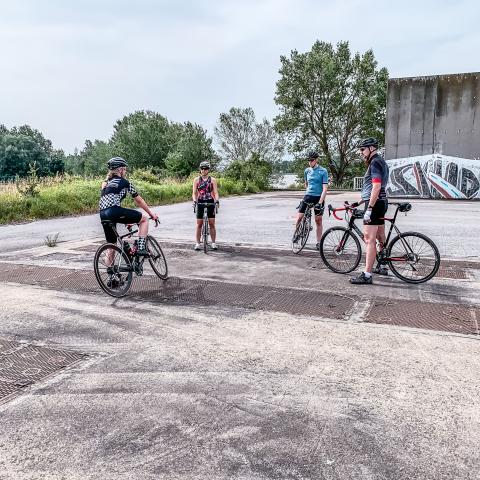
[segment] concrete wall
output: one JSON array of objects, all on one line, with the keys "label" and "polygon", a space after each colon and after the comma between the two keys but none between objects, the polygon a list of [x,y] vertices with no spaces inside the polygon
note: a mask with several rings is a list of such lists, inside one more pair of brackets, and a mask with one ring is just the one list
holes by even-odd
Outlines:
[{"label": "concrete wall", "polygon": [[[455,172],[471,171],[467,175],[476,177],[472,180],[476,185],[480,180],[480,125],[480,73],[390,79],[388,86],[385,149],[385,157],[391,168],[390,180],[395,184],[391,194],[400,195],[405,194],[429,198],[445,198],[444,189],[437,189],[430,184],[430,179],[425,170],[424,184],[417,195],[407,186],[408,170],[409,164],[415,172],[419,171],[418,158],[429,156],[436,159],[434,163],[439,164],[439,158],[448,156],[448,168],[437,168],[437,172],[447,181],[452,180],[451,185],[456,188],[464,184],[464,198],[479,198],[477,192],[472,195],[470,180],[464,182],[461,174],[454,175]],[[398,188],[403,182],[406,188],[403,192]],[[426,162],[421,162],[423,169],[427,168]],[[405,172],[406,178],[401,180]],[[461,198],[454,196],[448,198]]]}]

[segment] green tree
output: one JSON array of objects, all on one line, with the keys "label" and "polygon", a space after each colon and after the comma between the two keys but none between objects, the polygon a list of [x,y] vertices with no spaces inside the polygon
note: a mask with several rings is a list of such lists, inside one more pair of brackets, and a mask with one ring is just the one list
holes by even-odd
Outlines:
[{"label": "green tree", "polygon": [[235,160],[228,165],[225,169],[223,174],[228,178],[242,182],[245,187],[250,183],[252,183],[263,189],[268,189],[273,170],[273,164],[259,157],[259,155],[254,153],[249,159],[243,161],[241,160]]},{"label": "green tree", "polygon": [[213,168],[218,161],[217,156],[212,147],[212,139],[207,136],[207,132],[199,125],[188,122],[182,124],[172,124],[170,127],[171,131],[170,134],[175,137],[176,143],[173,148],[168,154],[165,162],[167,171],[170,174],[182,176],[187,176],[194,171],[198,170],[199,163],[203,160],[209,160]]},{"label": "green tree", "polygon": [[31,138],[25,135],[18,135],[7,134],[5,135],[0,135],[0,179],[11,179],[17,176],[22,177],[27,177],[31,169],[30,165],[36,165],[38,175],[42,176],[46,174],[45,170],[48,165],[48,157],[42,148]]},{"label": "green tree", "polygon": [[93,140],[95,141],[86,140],[84,148],[79,152],[77,152],[67,158],[67,170],[71,173],[79,175],[90,175],[88,176],[103,175],[106,171],[106,164],[108,160],[114,156],[114,149],[110,142],[106,142],[101,140]]},{"label": "green tree", "polygon": [[245,161],[254,157],[273,163],[281,160],[285,149],[285,141],[282,135],[279,134],[268,120],[264,119],[260,122],[256,121],[255,113],[252,108],[237,108],[233,107],[226,113],[222,113],[214,130],[215,135],[220,148],[220,156],[225,163],[229,163],[235,161]]},{"label": "green tree", "polygon": [[111,142],[116,154],[126,158],[130,165],[141,168],[154,167],[162,169],[165,168],[165,161],[168,154],[172,147],[171,143],[173,140],[169,134],[169,123],[167,119],[158,113],[151,111],[138,111],[124,117],[116,122]]},{"label": "green tree", "polygon": [[329,43],[317,41],[309,52],[300,53],[293,49],[289,58],[281,56],[280,78],[277,83],[275,101],[280,106],[281,114],[274,119],[277,131],[288,134],[293,141],[292,152],[298,153],[310,148],[318,148],[334,180],[341,182],[349,170],[358,159],[356,152],[356,144],[361,137],[376,136],[382,141],[384,137],[384,130],[388,73],[385,68],[378,69],[373,53],[370,49],[362,55],[358,53],[351,54],[348,42],[339,42],[335,48]]},{"label": "green tree", "polygon": [[[21,138],[25,137],[31,139],[45,154],[42,161],[37,161],[38,176],[53,175],[57,173],[63,173],[65,166],[65,155],[63,151],[54,149],[50,140],[45,138],[41,132],[27,125],[13,127],[9,130],[1,124],[0,129],[0,137],[7,135],[9,135]],[[27,143],[23,142],[24,148],[27,148]],[[23,167],[19,166],[19,171],[23,171]],[[33,143],[28,143],[28,145],[33,145]]]}]

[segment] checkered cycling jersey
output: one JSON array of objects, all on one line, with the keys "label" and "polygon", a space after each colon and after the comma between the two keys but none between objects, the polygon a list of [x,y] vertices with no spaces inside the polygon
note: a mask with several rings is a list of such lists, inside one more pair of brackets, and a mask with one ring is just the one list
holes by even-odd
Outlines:
[{"label": "checkered cycling jersey", "polygon": [[134,199],[138,194],[132,183],[122,177],[114,176],[108,180],[107,185],[102,190],[99,205],[99,210],[103,210],[109,208],[121,205],[122,201],[129,192]]}]

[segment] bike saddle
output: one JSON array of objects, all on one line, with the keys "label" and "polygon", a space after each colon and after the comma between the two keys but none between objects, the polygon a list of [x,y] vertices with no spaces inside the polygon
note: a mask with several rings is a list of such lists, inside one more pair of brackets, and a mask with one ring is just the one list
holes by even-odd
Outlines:
[{"label": "bike saddle", "polygon": [[352,216],[357,219],[363,218],[364,216],[364,211],[356,208],[352,211]]},{"label": "bike saddle", "polygon": [[406,202],[404,203],[399,204],[399,211],[402,212],[409,212],[412,208],[412,207],[411,203]]}]

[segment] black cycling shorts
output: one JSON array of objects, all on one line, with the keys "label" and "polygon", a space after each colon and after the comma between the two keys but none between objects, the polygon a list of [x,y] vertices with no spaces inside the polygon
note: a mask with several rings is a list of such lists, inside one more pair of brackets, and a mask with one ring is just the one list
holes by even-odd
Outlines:
[{"label": "black cycling shorts", "polygon": [[307,204],[314,204],[314,210],[315,216],[322,216],[324,212],[324,203],[320,204],[318,203],[320,199],[320,196],[305,195],[299,206],[298,212],[304,214],[306,210],[307,206]]},{"label": "black cycling shorts", "polygon": [[207,214],[208,218],[215,218],[215,202],[212,198],[212,200],[200,201],[197,203],[196,212],[196,218],[199,219],[203,219],[204,209],[207,208]]},{"label": "black cycling shorts", "polygon": [[[138,224],[141,220],[142,216],[141,212],[133,209],[129,209],[117,206],[115,206],[100,211],[100,216],[101,220],[110,220],[114,224],[118,223],[127,224]],[[116,243],[117,239],[114,230],[110,226],[102,225],[105,233],[106,241],[110,243]]]},{"label": "black cycling shorts", "polygon": [[[384,225],[385,221],[383,219],[387,211],[388,207],[388,199],[378,199],[373,207],[371,215],[371,221],[364,225]],[[368,207],[368,202],[364,202],[366,206],[365,211]]]}]

